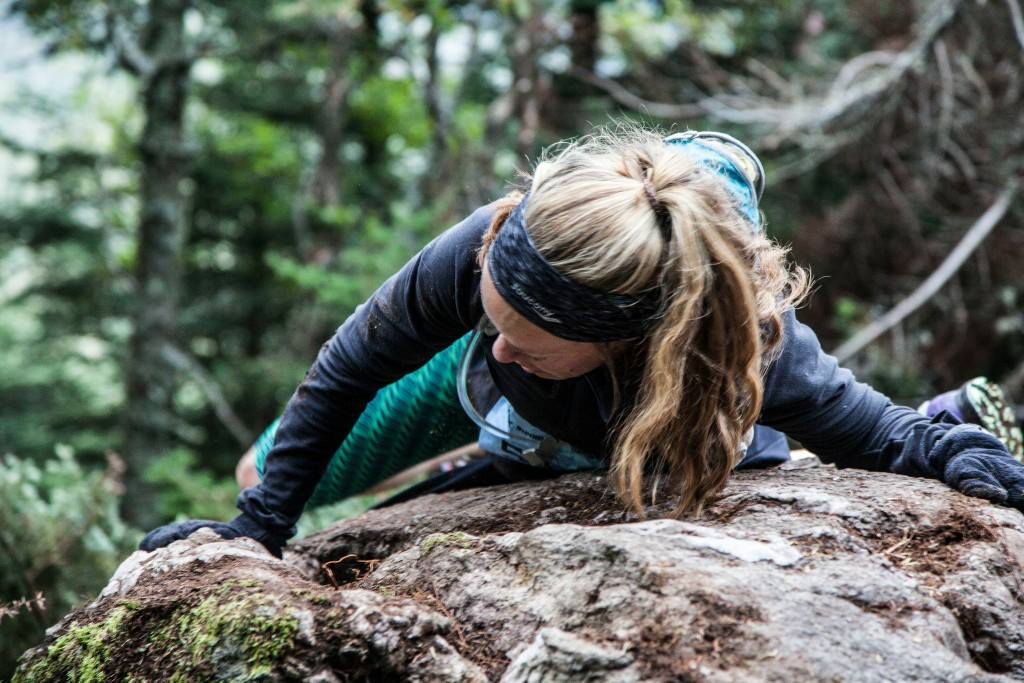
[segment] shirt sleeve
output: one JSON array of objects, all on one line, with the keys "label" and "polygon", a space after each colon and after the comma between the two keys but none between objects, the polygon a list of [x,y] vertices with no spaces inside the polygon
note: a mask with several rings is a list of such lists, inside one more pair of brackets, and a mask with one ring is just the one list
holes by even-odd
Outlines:
[{"label": "shirt sleeve", "polygon": [[263,482],[239,495],[238,508],[269,529],[288,537],[333,455],[377,390],[418,368],[473,327],[482,313],[476,255],[492,213],[491,206],[484,206],[431,242],[385,283],[341,325],[331,339],[324,344],[309,371],[285,407],[273,446],[265,460]]},{"label": "shirt sleeve", "polygon": [[894,405],[889,398],[856,379],[848,369],[841,367],[836,359],[823,351],[814,331],[797,321],[794,311],[790,310],[783,317],[784,326],[782,351],[767,369],[763,407],[759,422],[784,432],[825,461],[839,466],[938,478],[940,473],[916,466],[922,459],[910,455],[928,453],[954,425],[930,420],[909,408]]}]

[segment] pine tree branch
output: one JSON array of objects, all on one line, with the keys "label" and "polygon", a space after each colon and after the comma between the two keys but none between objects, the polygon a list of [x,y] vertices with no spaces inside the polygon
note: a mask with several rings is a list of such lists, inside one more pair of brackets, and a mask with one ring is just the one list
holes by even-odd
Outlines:
[{"label": "pine tree branch", "polygon": [[571,66],[569,70],[570,74],[591,85],[606,92],[616,102],[626,108],[664,119],[683,120],[706,115],[706,110],[701,104],[695,103],[678,104],[650,101],[635,94],[614,80],[602,77],[576,66]]}]

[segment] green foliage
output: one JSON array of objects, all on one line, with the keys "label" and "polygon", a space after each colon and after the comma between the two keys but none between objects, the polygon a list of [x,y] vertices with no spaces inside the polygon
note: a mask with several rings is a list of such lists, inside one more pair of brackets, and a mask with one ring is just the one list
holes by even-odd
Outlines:
[{"label": "green foliage", "polygon": [[135,549],[139,533],[123,525],[118,513],[120,485],[116,460],[105,472],[84,470],[67,446],[57,448],[57,456],[42,463],[9,455],[0,458],[0,605],[40,593],[45,597],[45,610],[24,610],[19,615],[0,620],[0,679],[10,672],[15,658],[41,637],[43,630],[72,607],[95,596],[121,560]]},{"label": "green foliage", "polygon": [[146,480],[157,486],[159,491],[157,504],[161,515],[167,518],[228,520],[237,514],[234,504],[239,491],[233,477],[217,478],[207,470],[196,469],[196,455],[185,449],[176,449],[152,464],[146,473]]},{"label": "green foliage", "polygon": [[300,519],[297,528],[297,538],[301,538],[325,529],[332,524],[342,520],[356,517],[397,491],[392,491],[380,494],[360,496],[354,496],[334,504],[322,506],[306,511]]},{"label": "green foliage", "polygon": [[[336,311],[351,311],[386,279],[400,268],[437,229],[436,212],[428,208],[409,215],[396,214],[389,222],[372,215],[365,217],[359,226],[360,234],[357,244],[339,249],[331,268],[304,264],[296,259],[272,252],[267,255],[267,265],[284,281],[302,290],[316,301]],[[347,234],[355,230],[358,214],[353,211],[335,211],[331,215],[321,214],[322,218],[332,222],[338,231]]]},{"label": "green foliage", "polygon": [[79,334],[55,334],[48,322],[65,319],[65,311],[56,297],[39,294],[0,306],[0,343],[6,351],[0,355],[0,403],[6,407],[0,414],[0,443],[4,448],[26,452],[47,452],[58,442],[64,442],[96,459],[111,443],[111,415],[120,403],[119,369],[114,349],[103,337],[80,330]]},{"label": "green foliage", "polygon": [[849,297],[840,297],[835,304],[834,324],[838,332],[845,336],[850,336],[863,324],[866,317],[862,305],[855,300]]},{"label": "green foliage", "polygon": [[367,79],[352,96],[352,114],[369,140],[374,142],[385,143],[393,136],[405,147],[422,147],[426,142],[431,128],[424,107],[417,93],[415,81],[411,78],[391,79],[373,76]]}]

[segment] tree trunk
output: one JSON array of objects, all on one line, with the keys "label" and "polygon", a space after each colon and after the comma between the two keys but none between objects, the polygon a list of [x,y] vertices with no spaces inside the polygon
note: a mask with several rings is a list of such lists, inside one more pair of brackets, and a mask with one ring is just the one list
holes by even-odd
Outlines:
[{"label": "tree trunk", "polygon": [[[386,207],[388,202],[401,189],[388,168],[389,155],[384,138],[376,135],[364,135],[361,140],[364,148],[364,153],[361,165],[373,180],[369,187],[362,188],[368,206],[377,205]],[[386,57],[381,44],[382,38],[380,30],[381,9],[377,0],[359,0],[359,12],[362,17],[362,23],[354,50],[364,61],[364,79],[380,72]]]},{"label": "tree trunk", "polygon": [[596,72],[596,65],[599,52],[598,42],[600,37],[599,8],[606,0],[572,0],[569,9],[572,32],[567,41],[571,58],[571,69],[566,73],[556,75],[552,80],[553,94],[541,116],[569,135],[576,135],[588,127],[587,122],[594,119],[594,113],[586,108],[586,99],[598,93],[597,88],[577,75],[581,73],[592,74]]},{"label": "tree trunk", "polygon": [[341,203],[340,188],[340,168],[338,155],[347,116],[347,103],[352,83],[348,71],[349,46],[352,42],[352,34],[341,26],[331,41],[331,63],[329,67],[324,99],[320,111],[320,120],[318,128],[321,147],[321,155],[315,171],[313,185],[313,198],[317,205],[327,207],[336,207]]},{"label": "tree trunk", "polygon": [[527,159],[532,158],[540,124],[540,75],[538,62],[539,44],[543,27],[543,10],[538,2],[529,2],[528,14],[521,18],[521,22],[516,28],[512,46],[513,90],[515,96],[514,109],[519,125],[515,147],[518,164],[528,166]]},{"label": "tree trunk", "polygon": [[176,340],[182,254],[185,236],[183,180],[187,177],[187,154],[183,137],[183,121],[190,65],[185,54],[184,15],[188,3],[183,0],[165,0],[149,4],[150,16],[143,31],[142,49],[148,54],[152,65],[151,73],[143,74],[141,93],[146,121],[138,147],[141,164],[141,201],[133,317],[133,332],[126,372],[125,434],[123,453],[127,465],[126,490],[123,505],[127,520],[146,529],[159,521],[152,488],[142,480],[147,467],[173,447],[175,366],[163,353],[164,346]]}]

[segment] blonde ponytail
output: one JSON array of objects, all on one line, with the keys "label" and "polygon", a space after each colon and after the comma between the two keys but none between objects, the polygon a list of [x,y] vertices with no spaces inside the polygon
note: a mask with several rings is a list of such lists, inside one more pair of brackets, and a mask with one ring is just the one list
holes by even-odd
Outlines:
[{"label": "blonde ponytail", "polygon": [[[662,293],[661,315],[630,345],[632,400],[619,411],[610,435],[614,444],[610,474],[622,502],[641,515],[647,475],[664,476],[679,495],[675,515],[697,512],[723,486],[741,454],[743,439],[760,414],[763,392],[762,365],[781,342],[781,313],[800,302],[809,288],[806,271],[786,265],[786,250],[769,241],[745,219],[719,176],[675,146],[664,144],[662,132],[622,123],[546,152],[535,171],[525,217],[530,237],[543,257],[566,277],[600,290],[635,296],[654,289]],[[508,197],[499,207],[481,253],[481,263],[490,242],[519,198]]]}]

